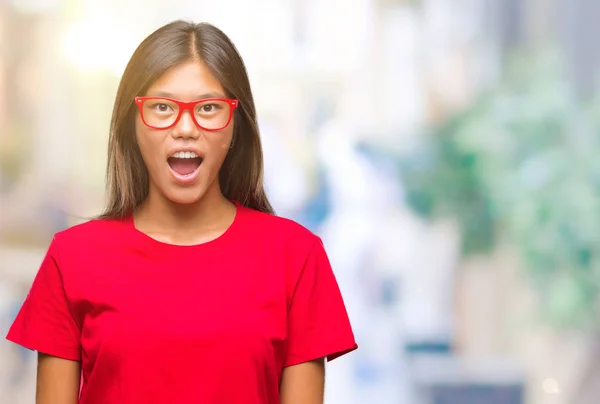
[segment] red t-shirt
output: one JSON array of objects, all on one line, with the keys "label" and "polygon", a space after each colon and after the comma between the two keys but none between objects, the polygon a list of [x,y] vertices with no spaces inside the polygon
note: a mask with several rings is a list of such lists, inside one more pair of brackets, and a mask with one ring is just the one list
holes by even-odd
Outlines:
[{"label": "red t-shirt", "polygon": [[135,228],[131,217],[123,220],[93,220],[56,234],[22,307],[6,338],[29,349],[82,362],[81,404],[226,403],[262,404],[279,402],[279,381],[284,367],[324,357],[331,360],[357,348],[339,288],[320,239],[297,223],[238,205],[235,221],[222,236],[208,243],[192,246],[177,246],[156,241]]}]

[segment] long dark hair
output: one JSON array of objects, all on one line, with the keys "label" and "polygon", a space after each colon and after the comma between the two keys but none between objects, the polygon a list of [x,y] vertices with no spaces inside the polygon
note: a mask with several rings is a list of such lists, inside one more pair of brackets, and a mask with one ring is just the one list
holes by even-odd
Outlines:
[{"label": "long dark hair", "polygon": [[222,192],[226,198],[237,201],[245,206],[267,213],[274,213],[264,189],[263,178],[263,155],[254,102],[244,62],[231,40],[219,29],[208,23],[193,23],[179,20],[170,23],[153,32],[136,49],[125,69],[117,91],[110,127],[107,172],[107,204],[101,218],[121,218],[133,212],[148,196],[149,175],[135,139],[135,120],[137,112],[134,103],[134,96],[144,95],[153,82],[170,68],[190,60],[202,60],[223,86],[227,97],[240,100],[234,115],[234,129],[232,145],[219,172],[219,181]]}]

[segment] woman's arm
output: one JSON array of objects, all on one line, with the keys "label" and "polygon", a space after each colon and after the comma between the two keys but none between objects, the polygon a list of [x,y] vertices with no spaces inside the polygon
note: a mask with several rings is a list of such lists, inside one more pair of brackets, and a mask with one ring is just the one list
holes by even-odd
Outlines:
[{"label": "woman's arm", "polygon": [[283,368],[282,374],[281,387],[281,404],[323,404],[324,398],[324,386],[325,370],[324,359],[321,359]]},{"label": "woman's arm", "polygon": [[36,404],[77,404],[80,385],[80,362],[68,360],[40,353],[38,355],[37,378]]}]

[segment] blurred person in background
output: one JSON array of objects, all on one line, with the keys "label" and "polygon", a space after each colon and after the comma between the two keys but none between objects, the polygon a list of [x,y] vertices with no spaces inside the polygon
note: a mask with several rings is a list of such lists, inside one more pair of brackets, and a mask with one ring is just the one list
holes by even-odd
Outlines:
[{"label": "blurred person in background", "polygon": [[38,404],[147,403],[323,403],[325,363],[357,348],[341,293],[320,238],[294,221],[275,216],[263,189],[263,159],[254,103],[244,63],[228,37],[212,25],[175,21],[155,31],[140,44],[126,67],[116,96],[110,133],[107,179],[108,201],[106,211],[98,218],[55,234],[27,297],[6,338],[38,353],[37,398]]}]

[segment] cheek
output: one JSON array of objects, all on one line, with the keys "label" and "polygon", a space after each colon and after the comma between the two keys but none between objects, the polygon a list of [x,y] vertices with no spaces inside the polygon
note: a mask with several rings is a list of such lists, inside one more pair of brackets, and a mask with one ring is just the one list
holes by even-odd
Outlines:
[{"label": "cheek", "polygon": [[229,129],[229,131],[218,133],[218,136],[214,137],[211,147],[216,161],[222,162],[225,158],[230,149],[232,139],[233,131]]},{"label": "cheek", "polygon": [[136,136],[139,148],[143,159],[148,169],[152,171],[152,167],[158,165],[160,161],[159,156],[160,147],[159,143],[159,139],[151,133],[144,129],[139,129],[141,130],[136,130]]}]

